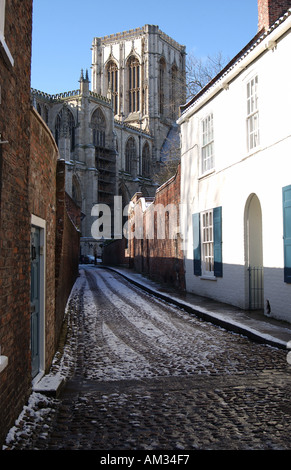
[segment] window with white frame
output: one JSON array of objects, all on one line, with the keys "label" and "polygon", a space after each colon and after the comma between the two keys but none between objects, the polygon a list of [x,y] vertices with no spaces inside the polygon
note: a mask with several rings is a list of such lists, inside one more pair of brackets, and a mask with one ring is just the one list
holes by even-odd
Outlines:
[{"label": "window with white frame", "polygon": [[209,114],[202,122],[202,174],[214,168],[214,143],[213,120],[213,114]]},{"label": "window with white frame", "polygon": [[0,52],[3,56],[5,61],[9,66],[14,65],[14,60],[6,43],[5,38],[5,0],[0,0]]},{"label": "window with white frame", "polygon": [[259,119],[258,96],[258,75],[251,80],[247,84],[247,126],[248,148],[248,152],[254,149],[259,146],[260,141],[259,132]]},{"label": "window with white frame", "polygon": [[213,219],[213,210],[202,212],[201,217],[201,247],[202,275],[214,275],[214,242]]},{"label": "window with white frame", "polygon": [[5,16],[5,0],[0,0],[0,33],[4,38],[4,34]]}]

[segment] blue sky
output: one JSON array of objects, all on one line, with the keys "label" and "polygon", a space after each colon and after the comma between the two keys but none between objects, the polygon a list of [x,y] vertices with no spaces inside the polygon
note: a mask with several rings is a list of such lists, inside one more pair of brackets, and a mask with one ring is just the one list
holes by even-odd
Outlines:
[{"label": "blue sky", "polygon": [[91,45],[94,37],[99,37],[151,24],[158,25],[162,31],[186,47],[186,51],[199,57],[213,56],[220,51],[225,58],[231,59],[243,48],[256,33],[258,21],[257,0],[149,0],[142,2],[130,0],[33,0],[32,66],[31,87],[51,94],[78,89],[81,69],[88,69],[91,78]]}]

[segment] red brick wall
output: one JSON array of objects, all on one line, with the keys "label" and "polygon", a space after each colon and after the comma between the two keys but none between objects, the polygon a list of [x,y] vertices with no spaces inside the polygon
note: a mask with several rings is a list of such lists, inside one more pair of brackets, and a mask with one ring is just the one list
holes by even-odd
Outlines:
[{"label": "red brick wall", "polygon": [[65,191],[65,162],[58,159],[58,148],[50,131],[36,110],[32,107],[31,114],[31,152],[29,190],[30,212],[46,221],[46,290],[45,294],[46,302],[45,349],[46,353],[45,364],[48,371],[58,345],[67,300],[78,273],[80,232],[75,224],[80,223],[81,211],[68,196]]},{"label": "red brick wall", "polygon": [[0,116],[0,131],[2,139],[10,143],[0,145],[0,310],[0,339],[1,353],[9,358],[9,364],[0,375],[0,443],[2,443],[7,432],[23,407],[30,392],[31,382],[30,356],[30,217],[28,195],[28,185],[30,146],[30,75],[31,53],[32,0],[6,0],[5,23],[5,39],[14,60],[14,66],[8,66],[3,53],[0,49],[0,77],[1,93]]},{"label": "red brick wall", "polygon": [[81,210],[80,208],[70,196],[66,193],[66,197],[65,199],[67,211],[74,225],[79,229],[80,229],[81,225]]},{"label": "red brick wall", "polygon": [[[177,225],[179,225],[180,183],[180,167],[179,165],[176,175],[156,190],[155,198],[143,198],[142,193],[136,193],[131,200],[131,210],[129,216],[131,230],[132,234],[129,239],[117,240],[110,243],[104,248],[103,259],[103,264],[114,265],[127,264],[138,272],[145,273],[151,278],[160,282],[168,284],[182,291],[185,291],[185,280],[182,242],[179,235],[171,240],[169,231],[166,231],[166,238],[158,239],[158,223],[162,217],[164,217],[163,209],[170,205],[174,206],[176,210],[176,219]],[[152,224],[148,220],[153,221],[153,230],[154,238],[147,237],[147,229]],[[157,209],[160,204],[162,208],[162,215],[157,214]],[[133,217],[134,210],[139,212],[139,217]],[[141,228],[142,235],[137,234]],[[166,230],[168,225],[166,222]]]},{"label": "red brick wall", "polygon": [[[165,229],[165,238],[158,239],[158,224],[164,216],[163,208],[160,215],[157,211],[158,205],[164,208],[171,204],[176,210],[176,219],[177,225],[179,225],[180,183],[180,167],[179,165],[176,175],[158,189],[154,200],[143,213],[142,221],[143,225],[143,237],[140,239],[133,237],[129,242],[129,248],[130,264],[135,270],[148,274],[150,278],[163,283],[169,284],[181,290],[185,290],[185,285],[183,255],[181,247],[181,240],[179,235],[175,238],[170,238],[170,234],[167,222]],[[146,237],[147,229],[151,225],[147,220],[154,221],[154,238]],[[142,205],[142,199],[135,200],[136,205]],[[133,227],[134,232],[137,232],[138,228],[135,224]]]},{"label": "red brick wall", "polygon": [[55,273],[56,291],[56,347],[60,333],[67,301],[74,283],[78,275],[79,256],[80,248],[80,235],[78,223],[80,223],[81,211],[79,207],[75,205],[73,201],[65,192],[65,162],[62,160],[58,160],[57,167],[57,222],[56,245],[56,269]]},{"label": "red brick wall", "polygon": [[29,207],[32,214],[46,221],[46,271],[45,300],[46,298],[45,313],[46,322],[45,327],[45,348],[46,354],[45,361],[46,369],[48,369],[55,352],[56,342],[55,319],[55,265],[56,231],[56,171],[58,154],[58,150],[55,142],[48,128],[34,108],[31,108],[31,150],[29,186]]},{"label": "red brick wall", "polygon": [[127,239],[121,239],[113,240],[107,244],[104,245],[103,250],[103,254],[102,258],[103,264],[115,266],[118,265],[123,265],[128,266],[129,262],[129,259],[127,255],[127,248],[126,250],[127,243]]},{"label": "red brick wall", "polygon": [[291,7],[291,0],[258,0],[258,29],[259,31],[264,28],[267,29],[281,16]]}]

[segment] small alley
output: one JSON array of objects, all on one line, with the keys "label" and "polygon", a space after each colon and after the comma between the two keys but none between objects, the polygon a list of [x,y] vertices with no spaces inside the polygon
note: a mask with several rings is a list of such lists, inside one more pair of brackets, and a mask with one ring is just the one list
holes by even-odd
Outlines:
[{"label": "small alley", "polygon": [[240,334],[236,334],[202,320],[140,289],[114,271],[99,267],[83,265],[68,302],[66,341],[53,362],[51,375],[63,376],[65,384],[56,397],[34,391],[29,403],[8,435],[4,449],[47,450],[140,450],[149,451],[168,449],[173,451],[192,450],[284,450],[290,449],[290,367],[286,360],[286,350],[255,342]]}]

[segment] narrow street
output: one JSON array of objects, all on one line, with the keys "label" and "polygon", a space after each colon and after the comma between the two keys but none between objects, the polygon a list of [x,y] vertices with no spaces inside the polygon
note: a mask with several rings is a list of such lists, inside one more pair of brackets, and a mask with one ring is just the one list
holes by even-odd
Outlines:
[{"label": "narrow street", "polygon": [[180,452],[186,450],[289,450],[291,426],[290,375],[286,361],[286,352],[281,350],[256,343],[203,321],[144,292],[112,271],[92,266],[80,266],[80,274],[71,296],[70,307],[70,331],[68,335],[71,354],[64,357],[69,377],[58,398],[34,397],[35,408],[32,412],[27,409],[20,424],[23,430],[13,429],[13,436],[7,444],[7,449],[72,450],[164,450]]}]

